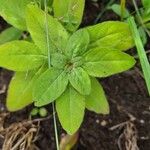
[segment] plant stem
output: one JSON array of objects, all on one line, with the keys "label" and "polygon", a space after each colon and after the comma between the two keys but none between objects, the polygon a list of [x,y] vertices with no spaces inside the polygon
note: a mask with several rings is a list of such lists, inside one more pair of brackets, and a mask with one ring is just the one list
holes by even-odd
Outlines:
[{"label": "plant stem", "polygon": [[121,20],[123,21],[124,16],[124,12],[126,3],[126,0],[121,0]]},{"label": "plant stem", "polygon": [[55,132],[56,144],[57,150],[60,150],[59,146],[58,135],[57,124],[56,119],[55,106],[54,101],[52,104],[53,109],[53,113],[54,127]]},{"label": "plant stem", "polygon": [[[47,0],[44,0],[44,3],[45,7],[44,5],[45,9],[45,23],[46,27],[45,25],[46,29],[46,39],[47,45],[48,59],[48,67],[51,68],[51,60],[50,56],[51,58],[50,51],[49,38],[48,23],[47,19],[48,21],[47,17],[48,13],[47,4]],[[58,134],[57,125],[55,111],[55,105],[53,101],[52,105],[53,109],[53,114],[54,128],[55,132],[56,146],[57,150],[59,150],[59,145]]]},{"label": "plant stem", "polygon": [[47,19],[48,21],[47,17],[48,13],[47,4],[47,0],[44,0],[45,10],[45,21],[46,35],[47,48],[48,56],[48,65],[50,69],[51,65],[51,57],[50,59],[51,55],[50,57],[50,51],[49,38],[49,32],[48,27],[48,23]]}]

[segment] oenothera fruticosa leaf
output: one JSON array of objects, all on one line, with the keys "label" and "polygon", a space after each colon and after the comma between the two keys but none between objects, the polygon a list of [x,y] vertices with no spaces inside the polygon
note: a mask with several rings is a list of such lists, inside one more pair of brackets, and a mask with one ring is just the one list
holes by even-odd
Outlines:
[{"label": "oenothera fruticosa leaf", "polygon": [[36,82],[33,91],[33,97],[35,102],[35,106],[42,106],[50,103],[55,100],[64,92],[66,88],[68,83],[68,79],[65,71],[63,70],[59,70],[54,68],[50,68],[41,75]]},{"label": "oenothera fruticosa leaf", "polygon": [[67,132],[67,133],[71,135],[75,133],[77,131],[81,124],[83,120],[85,107],[85,97],[77,92],[72,86],[69,86],[66,90],[56,101],[56,108],[58,115],[60,121],[62,126]]},{"label": "oenothera fruticosa leaf", "polygon": [[7,104],[6,104],[9,111],[16,111],[23,108],[28,105],[32,103],[32,88],[33,84],[32,79],[34,75],[34,73],[32,72],[17,72],[12,79],[9,86],[7,98]]},{"label": "oenothera fruticosa leaf", "polygon": [[19,110],[32,103],[33,102],[33,98],[32,93],[33,87],[35,82],[40,75],[40,74],[44,72],[46,68],[44,67],[46,66],[42,66],[40,69],[32,70],[34,71],[20,72],[16,72],[10,83],[7,95],[7,99],[6,104],[9,111],[15,111]]},{"label": "oenothera fruticosa leaf", "polygon": [[36,6],[32,5],[28,5],[27,8],[26,19],[27,23],[27,27],[30,33],[32,38],[35,43],[40,49],[43,54],[47,54],[48,53],[47,40],[47,36],[49,39],[50,52],[61,52],[66,46],[66,45],[68,38],[68,34],[62,25],[55,19],[51,16],[47,14],[39,8]]},{"label": "oenothera fruticosa leaf", "polygon": [[13,41],[4,44],[0,46],[0,66],[15,71],[25,71],[32,70],[32,69],[40,67],[44,63],[47,58],[46,56],[42,55],[39,53],[39,49],[33,44],[29,42],[23,41]]},{"label": "oenothera fruticosa leaf", "polygon": [[77,31],[70,37],[68,42],[67,45],[65,52],[66,55],[70,57],[72,57],[81,56],[87,49],[89,42],[90,42],[89,35],[86,29],[81,29]]},{"label": "oenothera fruticosa leaf", "polygon": [[54,53],[52,54],[51,55],[51,65],[56,68],[60,69],[64,69],[64,67],[65,67],[68,60],[66,56],[61,53]]},{"label": "oenothera fruticosa leaf", "polygon": [[78,28],[82,20],[83,12],[85,4],[85,0],[54,0],[53,3],[54,16],[58,18],[58,21],[59,19],[68,31],[73,32]]},{"label": "oenothera fruticosa leaf", "polygon": [[97,113],[104,114],[109,114],[109,105],[108,103],[103,89],[99,82],[98,82],[96,78],[91,78],[91,90],[92,88],[90,95],[86,96],[85,98],[86,108],[91,111],[93,111]]},{"label": "oenothera fruticosa leaf", "polygon": [[5,43],[8,42],[15,40],[17,40],[21,37],[22,33],[23,32],[13,27],[10,27],[8,28],[1,33],[0,36],[0,45]]},{"label": "oenothera fruticosa leaf", "polygon": [[69,80],[72,85],[77,91],[83,95],[89,95],[91,91],[91,83],[90,78],[86,71],[80,67],[73,69],[72,70],[69,74]]},{"label": "oenothera fruticosa leaf", "polygon": [[130,29],[127,23],[116,21],[106,21],[108,22],[104,22],[90,27],[85,28],[88,30],[90,37],[90,43],[89,47],[91,48],[98,47],[109,47],[114,48],[118,50],[126,50],[133,47],[134,45],[134,43],[133,38],[132,38]]},{"label": "oenothera fruticosa leaf", "polygon": [[1,16],[9,23],[15,27],[21,30],[26,30],[26,24],[25,17],[26,17],[25,13],[25,9],[27,5],[28,4],[34,0],[0,0],[0,16]]},{"label": "oenothera fruticosa leaf", "polygon": [[108,48],[100,48],[101,47],[93,49],[92,49],[87,52],[84,57],[85,61],[83,68],[87,71],[89,75],[96,77],[105,77],[118,73],[125,71],[129,69],[134,66],[135,62],[135,61],[133,57],[121,51],[111,49],[111,50]]}]

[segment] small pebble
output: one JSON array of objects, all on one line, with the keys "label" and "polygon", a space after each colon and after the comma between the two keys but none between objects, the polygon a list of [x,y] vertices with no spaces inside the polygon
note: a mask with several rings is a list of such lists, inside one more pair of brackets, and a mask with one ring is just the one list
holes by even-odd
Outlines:
[{"label": "small pebble", "polygon": [[140,123],[143,124],[146,122],[144,120],[140,120]]},{"label": "small pebble", "polygon": [[101,123],[101,127],[102,125],[103,127],[107,125],[107,123],[104,119]]},{"label": "small pebble", "polygon": [[3,106],[0,107],[0,112],[4,112],[5,111],[5,107]]},{"label": "small pebble", "polygon": [[97,119],[96,122],[98,124],[101,122]]}]

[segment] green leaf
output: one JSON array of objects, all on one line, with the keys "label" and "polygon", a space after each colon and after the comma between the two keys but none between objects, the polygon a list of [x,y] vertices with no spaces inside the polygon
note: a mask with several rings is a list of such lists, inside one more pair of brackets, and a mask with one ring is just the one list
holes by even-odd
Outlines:
[{"label": "green leaf", "polygon": [[126,50],[133,47],[134,46],[134,42],[132,37],[130,29],[127,23],[116,21],[108,21],[106,22],[105,22],[98,24],[94,26],[89,27],[85,28],[88,30],[90,37],[90,43],[89,47],[91,48],[100,47],[109,47],[114,48],[118,50]]},{"label": "green leaf", "polygon": [[128,20],[131,30],[132,28],[132,33],[136,46],[140,62],[144,76],[147,87],[149,94],[150,96],[150,64],[146,54],[146,52],[144,48],[143,44],[141,40],[140,35],[138,31],[137,26],[133,17],[130,17]]},{"label": "green leaf", "polygon": [[67,132],[67,133],[71,135],[75,133],[77,131],[81,124],[83,120],[85,108],[85,97],[79,94],[75,89],[70,86],[66,89],[66,90],[56,101],[56,108],[58,115],[60,121],[62,126]]},{"label": "green leaf", "polygon": [[49,69],[41,75],[37,81],[36,81],[33,92],[34,102],[35,100],[35,106],[39,106],[38,107],[49,104],[50,103],[57,99],[65,90],[68,83],[68,79],[65,71],[52,68],[50,69]]},{"label": "green leaf", "polygon": [[60,53],[55,53],[51,55],[51,65],[56,68],[61,69],[63,69],[65,66],[67,62],[67,60],[66,56]]},{"label": "green leaf", "polygon": [[30,0],[0,0],[0,16],[1,16],[9,23],[15,27],[21,30],[26,30],[26,24],[25,17],[26,17],[25,13],[25,9],[27,5],[28,4],[32,1]]},{"label": "green leaf", "polygon": [[[45,0],[33,0],[37,2],[36,3],[40,6],[38,7],[42,8],[44,11],[45,7]],[[49,8],[51,11],[52,7],[51,9],[53,1],[54,0],[46,0],[46,3],[49,11]]]},{"label": "green leaf", "polygon": [[129,69],[134,66],[135,62],[134,58],[131,56],[123,52],[112,49],[111,51],[109,48],[94,48],[96,49],[92,49],[88,52],[86,54],[84,57],[85,59],[85,63],[83,67],[88,73],[90,75],[96,77],[105,77],[118,73],[125,71]]},{"label": "green leaf", "polygon": [[150,8],[150,1],[148,0],[142,0],[142,5],[143,3],[144,8]]},{"label": "green leaf", "polygon": [[7,102],[6,100],[8,110],[11,111],[15,111],[19,110],[32,103],[33,102],[32,93],[33,87],[35,82],[38,77],[45,69],[45,67],[40,68],[40,69],[28,72],[17,72],[12,79],[9,86],[7,97]]},{"label": "green leaf", "polygon": [[91,84],[92,90],[90,94],[91,95],[89,95],[85,97],[86,107],[88,109],[91,111],[93,111],[97,113],[104,114],[109,114],[109,105],[106,98],[104,91],[101,85],[97,80],[96,78],[91,78]]},{"label": "green leaf", "polygon": [[5,43],[8,42],[15,40],[17,40],[21,37],[22,33],[23,32],[13,27],[9,27],[11,28],[8,28],[2,32],[1,31],[0,38],[0,45]]},{"label": "green leaf", "polygon": [[147,40],[147,35],[143,27],[141,25],[138,29],[138,30],[140,34],[141,39],[144,46],[146,44],[148,39]]},{"label": "green leaf", "polygon": [[65,50],[66,55],[72,58],[72,57],[81,56],[82,54],[86,52],[90,39],[89,40],[89,35],[86,29],[81,29],[77,31],[70,37],[70,38],[67,44],[66,51]]},{"label": "green leaf", "polygon": [[73,87],[80,93],[84,95],[89,95],[91,91],[91,82],[88,74],[80,67],[74,69],[70,72],[69,76],[69,80]]},{"label": "green leaf", "polygon": [[54,0],[53,4],[54,16],[58,18],[58,21],[59,19],[68,31],[72,32],[76,30],[77,30],[77,29],[81,23],[84,9],[85,4],[85,0]]},{"label": "green leaf", "polygon": [[148,23],[144,25],[147,27],[150,31],[150,23]]},{"label": "green leaf", "polygon": [[[114,4],[108,8],[112,10],[117,14],[117,15],[121,17],[122,13],[121,15],[121,6],[117,4]],[[123,18],[128,18],[130,15],[129,11],[126,9],[124,9],[124,14]]]},{"label": "green leaf", "polygon": [[40,67],[46,61],[44,60],[48,58],[47,57],[42,55],[39,55],[39,49],[33,44],[29,42],[23,41],[11,41],[13,42],[9,42],[0,46],[0,66],[11,70],[18,71],[25,71],[32,70],[32,69]]},{"label": "green leaf", "polygon": [[[49,44],[51,53],[52,52],[60,52],[64,50],[65,49],[68,38],[68,34],[61,24],[55,19],[51,16],[47,14],[43,11],[37,7],[32,5],[28,5],[27,11],[27,15],[26,19],[27,23],[27,27],[31,35],[33,40],[38,47],[40,48],[41,52],[45,55],[47,55],[48,51],[47,43],[47,35],[48,37],[49,39]],[[47,23],[46,20],[46,15],[47,17]],[[47,32],[48,30],[48,35]]]},{"label": "green leaf", "polygon": [[[141,11],[141,15],[143,23],[145,24],[149,22],[150,22],[150,7],[149,9]],[[139,23],[140,24],[141,23],[139,19],[138,20],[138,16],[137,15],[137,20]]]},{"label": "green leaf", "polygon": [[32,72],[28,73],[24,73],[18,72],[18,74],[17,72],[11,81],[9,87],[7,99],[7,107],[9,111],[15,111],[19,110],[32,103],[32,90],[33,84],[32,79],[34,75],[34,73]]}]

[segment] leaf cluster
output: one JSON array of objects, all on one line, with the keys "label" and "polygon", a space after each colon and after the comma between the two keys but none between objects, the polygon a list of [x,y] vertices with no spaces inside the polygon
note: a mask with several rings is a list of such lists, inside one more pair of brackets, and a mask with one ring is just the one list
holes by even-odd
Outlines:
[{"label": "leaf cluster", "polygon": [[9,86],[7,100],[7,106],[10,111],[16,111],[32,103],[36,106],[39,107],[46,105],[55,101],[55,104],[59,119],[64,129],[70,134],[75,133],[80,126],[83,120],[84,114],[86,108],[97,113],[108,114],[109,112],[109,106],[102,87],[96,78],[99,77],[101,78],[116,74],[127,70],[134,66],[135,62],[134,58],[123,51],[135,46],[127,23],[116,21],[108,21],[92,26],[78,29],[82,19],[85,1],[83,0],[54,0],[52,5],[54,16],[51,15],[41,9],[37,3],[34,3],[30,0],[11,0],[9,4],[8,0],[1,0],[0,11],[1,15],[12,25],[19,29],[28,31],[31,37],[32,41],[18,40],[5,43],[0,46],[0,66],[12,70],[16,72]]}]

